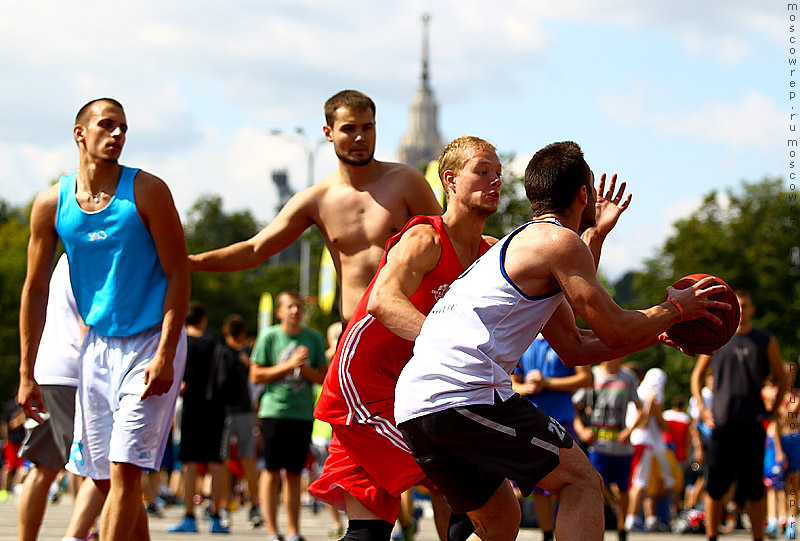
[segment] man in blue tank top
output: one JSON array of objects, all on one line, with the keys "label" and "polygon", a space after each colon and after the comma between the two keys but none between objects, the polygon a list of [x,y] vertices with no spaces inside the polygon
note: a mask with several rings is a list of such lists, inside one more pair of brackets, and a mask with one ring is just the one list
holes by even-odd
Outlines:
[{"label": "man in blue tank top", "polygon": [[123,107],[114,99],[102,98],[89,102],[78,112],[73,132],[79,151],[79,169],[37,195],[31,211],[27,269],[20,310],[21,361],[18,400],[28,416],[40,422],[45,408],[32,372],[45,319],[48,283],[59,238],[63,243],[70,262],[70,275],[79,313],[89,328],[82,346],[75,436],[66,468],[92,479],[95,486],[107,495],[99,530],[109,539],[148,538],[147,517],[142,504],[140,479],[142,468],[159,468],[185,363],[186,342],[183,324],[189,298],[189,269],[182,227],[167,184],[153,175],[118,164],[128,127]]}]

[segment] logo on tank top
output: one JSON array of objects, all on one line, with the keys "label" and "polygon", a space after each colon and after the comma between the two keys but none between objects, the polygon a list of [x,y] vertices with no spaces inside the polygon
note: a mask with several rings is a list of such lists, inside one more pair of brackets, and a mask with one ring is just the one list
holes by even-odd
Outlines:
[{"label": "logo on tank top", "polygon": [[441,299],[445,294],[449,288],[449,284],[441,284],[437,289],[433,290],[431,290],[431,293],[434,297],[437,300]]},{"label": "logo on tank top", "polygon": [[106,233],[106,232],[101,230],[101,231],[92,232],[88,233],[88,240],[91,242],[106,240],[108,237]]}]

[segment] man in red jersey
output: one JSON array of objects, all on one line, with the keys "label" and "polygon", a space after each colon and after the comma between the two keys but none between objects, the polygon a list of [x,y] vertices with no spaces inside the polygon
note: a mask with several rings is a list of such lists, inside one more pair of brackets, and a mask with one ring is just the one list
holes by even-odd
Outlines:
[{"label": "man in red jersey", "polygon": [[[448,144],[439,159],[439,173],[448,198],[447,211],[441,216],[418,216],[411,219],[401,232],[389,240],[378,272],[368,287],[340,341],[315,411],[315,417],[333,425],[333,435],[323,473],[308,489],[314,497],[346,510],[350,519],[346,539],[358,540],[388,539],[399,509],[400,493],[425,481],[425,476],[416,464],[395,424],[393,415],[395,383],[400,372],[412,355],[413,343],[428,312],[455,279],[497,240],[483,235],[484,221],[496,211],[502,184],[500,162],[492,144],[475,137],[461,137]],[[601,197],[598,206],[607,209],[601,226],[590,233],[590,245],[599,258],[599,245],[626,205],[617,206],[622,190],[613,204]],[[441,513],[436,525],[441,537],[446,523]],[[440,509],[446,510],[443,500],[438,499]]]}]

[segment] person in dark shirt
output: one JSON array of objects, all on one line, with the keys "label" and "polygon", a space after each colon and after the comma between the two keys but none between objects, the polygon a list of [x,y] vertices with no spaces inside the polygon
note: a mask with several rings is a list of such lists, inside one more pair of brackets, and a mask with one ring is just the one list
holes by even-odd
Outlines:
[{"label": "person in dark shirt", "polygon": [[211,533],[228,533],[228,527],[222,523],[219,513],[223,487],[221,482],[223,472],[220,446],[224,420],[224,409],[219,397],[215,395],[211,375],[214,352],[219,341],[215,336],[204,333],[207,325],[206,309],[200,302],[191,300],[186,318],[187,346],[187,360],[181,392],[183,403],[181,422],[181,438],[178,457],[181,462],[184,479],[184,494],[185,516],[181,522],[167,528],[167,532],[197,532],[193,497],[196,491],[197,466],[200,462],[206,464],[212,479],[211,518]]},{"label": "person in dark shirt", "polygon": [[[244,320],[240,314],[230,314],[224,321],[222,330],[225,342],[217,344],[214,355],[214,369],[220,396],[223,401],[226,414],[222,439],[222,458],[227,462],[235,458],[239,459],[248,487],[251,506],[249,514],[249,527],[257,527],[263,525],[263,518],[259,509],[258,493],[257,446],[257,438],[260,432],[251,394],[249,379],[250,359],[245,349],[246,345],[247,331]],[[237,446],[234,458],[233,445]]]},{"label": "person in dark shirt", "polygon": [[[766,411],[761,395],[764,381],[771,371],[778,383],[778,396],[783,396],[787,389],[788,383],[777,341],[770,332],[753,327],[751,322],[755,309],[751,294],[739,289],[736,293],[741,309],[741,319],[735,335],[730,342],[711,355],[699,355],[691,377],[692,394],[699,408],[702,422],[713,429],[707,459],[706,532],[709,540],[716,540],[722,511],[722,499],[734,481],[737,481],[737,495],[746,500],[746,509],[751,519],[753,539],[762,539],[765,516],[764,489],[762,478],[766,435],[763,422],[773,416],[773,411]],[[703,375],[710,364],[712,372],[714,393],[711,410],[704,404],[701,393]]]}]

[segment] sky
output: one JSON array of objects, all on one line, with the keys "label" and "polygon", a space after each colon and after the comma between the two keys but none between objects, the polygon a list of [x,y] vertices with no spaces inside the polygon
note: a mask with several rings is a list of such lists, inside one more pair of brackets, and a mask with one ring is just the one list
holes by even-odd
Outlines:
[{"label": "sky", "polygon": [[78,168],[72,128],[77,109],[92,98],[110,95],[124,104],[130,129],[121,162],[144,169],[167,181],[182,217],[201,195],[218,194],[226,211],[249,210],[264,224],[277,213],[277,193],[270,179],[272,170],[285,168],[296,191],[307,185],[309,148],[314,154],[313,178],[321,179],[337,166],[331,146],[321,143],[324,100],[349,87],[367,93],[377,103],[377,160],[396,161],[398,142],[408,128],[409,104],[419,84],[422,14],[430,13],[430,79],[439,107],[439,127],[445,141],[463,135],[478,135],[517,157],[510,168],[520,174],[535,150],[555,141],[578,141],[596,175],[616,172],[633,194],[633,202],[604,246],[601,271],[612,280],[628,270],[639,270],[670,234],[673,222],[697,209],[706,193],[740,188],[741,182],[784,175],[785,135],[788,116],[788,16],[785,3],[745,0],[702,2],[683,0],[561,0],[557,2],[522,0],[407,0],[403,2],[352,1],[345,3],[304,0],[187,0],[120,2],[0,1],[0,199],[23,206],[61,174]]}]

